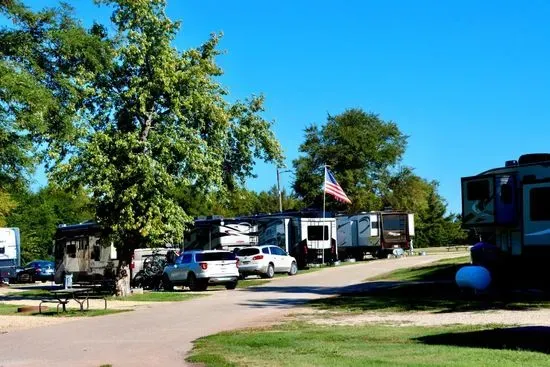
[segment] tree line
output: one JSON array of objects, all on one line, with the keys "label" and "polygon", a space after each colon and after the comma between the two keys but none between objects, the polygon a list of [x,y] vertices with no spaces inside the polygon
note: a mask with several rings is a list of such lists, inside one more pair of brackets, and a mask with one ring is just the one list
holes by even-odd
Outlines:
[{"label": "tree line", "polygon": [[[173,44],[181,23],[167,18],[165,0],[96,0],[97,5],[108,6],[113,12],[109,23],[85,27],[68,4],[35,11],[18,0],[0,2],[0,13],[10,24],[0,29],[0,225],[20,226],[25,259],[48,256],[55,225],[93,219],[103,226],[106,235],[116,243],[122,256],[127,256],[133,248],[177,242],[194,216],[210,214],[233,215],[278,211],[278,193],[276,188],[258,193],[245,189],[245,181],[253,176],[254,163],[260,160],[282,167],[283,151],[272,130],[273,123],[262,116],[264,97],[259,95],[229,103],[227,89],[218,81],[223,72],[216,62],[221,34],[213,34],[201,45],[180,52]],[[293,162],[295,177],[292,194],[283,193],[285,210],[318,206],[322,195],[322,164],[329,164],[352,201],[350,208],[329,201],[329,209],[356,211],[380,210],[387,206],[417,213],[418,245],[441,245],[461,240],[460,223],[454,215],[447,215],[445,201],[438,193],[437,184],[417,176],[412,168],[400,165],[408,141],[395,124],[358,109],[350,109],[306,129],[300,157]],[[34,193],[29,187],[34,168],[40,163],[45,166],[49,185]]]}]

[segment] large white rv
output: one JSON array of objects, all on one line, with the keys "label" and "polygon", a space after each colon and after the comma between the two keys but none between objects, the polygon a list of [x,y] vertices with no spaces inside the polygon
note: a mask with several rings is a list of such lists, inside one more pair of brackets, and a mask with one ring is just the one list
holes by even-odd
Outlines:
[{"label": "large white rv", "polygon": [[462,217],[463,225],[475,232],[476,240],[482,240],[498,247],[503,253],[514,258],[547,259],[550,254],[550,154],[527,154],[522,156],[517,160],[507,161],[503,167],[491,169],[474,176],[461,178],[462,192]]},{"label": "large white rv", "polygon": [[279,214],[281,215],[271,215],[248,217],[247,220],[254,224],[257,230],[258,238],[258,245],[276,245],[283,249],[296,259],[300,268],[306,267],[310,264],[319,263],[333,263],[338,257],[336,242],[337,231],[335,218],[302,217],[291,215]]},{"label": "large white rv", "polygon": [[14,281],[16,277],[16,268],[20,266],[20,258],[21,254],[20,243],[20,233],[18,228],[0,228],[0,282],[4,279],[10,280],[10,282]]},{"label": "large white rv", "polygon": [[255,227],[246,221],[232,218],[224,218],[220,216],[213,216],[209,217],[200,217],[195,219],[193,228],[186,233],[184,237],[184,250],[201,250],[220,249],[232,251],[244,247],[255,245],[257,242],[257,237],[255,233]]},{"label": "large white rv", "polygon": [[395,211],[375,211],[373,212],[366,212],[350,215],[337,215],[336,220],[338,231],[338,251],[340,259],[352,258],[361,259],[368,255],[383,258],[394,253],[396,249],[409,250],[411,246],[411,242],[414,236],[414,215],[410,213]]}]

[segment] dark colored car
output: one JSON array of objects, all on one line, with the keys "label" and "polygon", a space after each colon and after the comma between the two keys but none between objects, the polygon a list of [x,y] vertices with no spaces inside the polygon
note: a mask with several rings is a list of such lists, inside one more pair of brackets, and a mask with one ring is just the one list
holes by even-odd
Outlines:
[{"label": "dark colored car", "polygon": [[18,269],[17,274],[17,282],[29,282],[40,281],[45,282],[49,280],[53,281],[55,271],[55,267],[54,262],[41,260],[36,260],[27,264],[23,267]]}]

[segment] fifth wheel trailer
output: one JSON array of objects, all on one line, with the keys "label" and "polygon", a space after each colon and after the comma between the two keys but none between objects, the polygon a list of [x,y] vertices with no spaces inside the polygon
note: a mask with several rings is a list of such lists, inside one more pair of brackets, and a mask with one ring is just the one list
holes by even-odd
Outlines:
[{"label": "fifth wheel trailer", "polygon": [[518,160],[506,161],[503,167],[493,168],[473,176],[461,178],[462,194],[462,219],[464,227],[471,230],[475,235],[475,239],[494,245],[502,254],[511,260],[527,260],[530,264],[541,260],[547,267],[547,262],[550,258],[550,153],[544,153],[521,155]]},{"label": "fifth wheel trailer", "polygon": [[336,220],[338,230],[337,237],[339,258],[343,260],[350,258],[361,260],[368,255],[381,258],[387,257],[395,253],[399,250],[407,250],[411,249],[411,244],[414,237],[414,215],[410,213],[398,211],[374,211],[347,215],[337,215]]}]

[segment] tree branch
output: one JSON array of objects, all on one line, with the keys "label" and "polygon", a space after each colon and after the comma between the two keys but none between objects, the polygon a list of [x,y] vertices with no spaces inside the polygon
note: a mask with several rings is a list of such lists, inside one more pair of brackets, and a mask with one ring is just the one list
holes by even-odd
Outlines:
[{"label": "tree branch", "polygon": [[145,143],[147,141],[150,130],[152,126],[153,114],[154,113],[149,113],[148,115],[147,113],[147,118],[143,124],[142,123],[142,128],[140,136],[140,140]]}]

